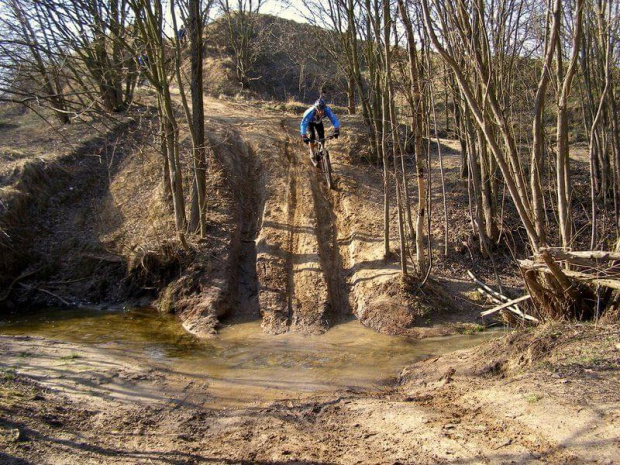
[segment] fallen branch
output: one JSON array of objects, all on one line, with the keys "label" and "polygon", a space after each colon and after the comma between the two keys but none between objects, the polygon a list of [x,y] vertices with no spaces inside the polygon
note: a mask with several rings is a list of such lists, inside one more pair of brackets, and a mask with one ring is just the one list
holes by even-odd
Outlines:
[{"label": "fallen branch", "polygon": [[[606,278],[600,278],[589,275],[585,273],[569,270],[565,270],[564,274],[568,277],[575,279],[575,280],[588,282],[592,284],[610,288],[616,290],[620,290],[620,281],[618,280]],[[547,268],[541,268],[541,270],[547,273],[552,273],[552,271]]]},{"label": "fallen branch", "polygon": [[519,302],[525,301],[526,300],[531,299],[531,296],[528,294],[512,300],[508,302],[502,304],[491,309],[481,312],[481,316],[487,316],[496,312],[500,310],[505,309]]},{"label": "fallen branch", "polygon": [[[484,283],[476,278],[471,271],[468,270],[467,273],[470,278],[477,284],[481,287],[477,290],[482,294],[485,295],[495,302],[501,304],[510,300],[509,298],[498,292],[494,290]],[[517,311],[521,311],[518,306],[514,306]]]},{"label": "fallen branch", "polygon": [[484,283],[476,278],[471,271],[468,270],[467,273],[469,277],[485,291],[489,294],[502,301],[506,302],[510,300],[509,298],[494,290]]},{"label": "fallen branch", "polygon": [[596,268],[598,264],[590,258],[575,256],[574,254],[566,252],[562,250],[548,249],[543,249],[544,251],[549,253],[555,260],[560,261],[564,261],[577,266],[583,267]]},{"label": "fallen branch", "polygon": [[601,260],[616,261],[620,260],[620,253],[616,252],[602,251],[568,251],[557,249],[547,248],[549,249],[541,249],[541,252],[546,251],[550,253],[554,258],[563,259],[567,259],[567,257],[594,260]]},{"label": "fallen branch", "polygon": [[[615,279],[608,277],[602,277],[592,276],[583,272],[571,270],[562,270],[563,273],[567,278],[571,278],[580,281],[588,282],[592,284],[610,288],[616,290],[620,290],[620,279]],[[537,270],[549,274],[554,275],[553,271],[544,263],[537,263],[530,260],[520,260],[519,263],[521,267],[531,270]]]},{"label": "fallen branch", "polygon": [[37,290],[41,292],[45,293],[59,300],[60,302],[69,307],[73,306],[72,304],[64,299],[58,295],[52,292],[45,289],[34,286],[27,285],[23,283],[20,283],[20,287],[21,286],[29,290]]},{"label": "fallen branch", "polygon": [[[509,311],[523,319],[525,319],[539,324],[539,320],[532,316],[527,314],[518,307],[518,306],[511,302],[504,302],[488,294],[489,293],[481,292],[485,295],[493,302],[501,305],[508,304],[503,308]],[[478,289],[479,292],[483,290]]]},{"label": "fallen branch", "polygon": [[7,290],[1,298],[0,296],[0,302],[2,302],[6,300],[9,296],[15,284],[19,281],[34,274],[38,271],[38,269],[36,270],[22,273],[22,274],[14,279],[9,286]]},{"label": "fallen branch", "polygon": [[[476,278],[471,271],[467,270],[467,275],[479,286],[477,290],[488,298],[493,302],[499,305],[502,308],[495,307],[496,311],[489,311],[489,314],[494,313],[499,310],[504,309],[508,310],[523,319],[537,323],[540,321],[532,316],[525,313],[516,303],[528,299],[522,298],[516,299],[516,302],[496,291],[495,291],[484,283]],[[485,316],[485,312],[481,312],[481,316]]]},{"label": "fallen branch", "polygon": [[120,256],[114,255],[101,255],[89,253],[82,254],[83,259],[84,258],[101,261],[113,263],[123,263],[124,261]]}]

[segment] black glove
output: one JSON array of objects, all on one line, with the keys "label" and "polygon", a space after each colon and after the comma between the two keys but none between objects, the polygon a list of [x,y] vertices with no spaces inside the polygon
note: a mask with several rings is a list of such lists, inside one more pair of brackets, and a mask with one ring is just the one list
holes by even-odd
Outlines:
[{"label": "black glove", "polygon": [[339,136],[339,129],[335,129],[333,135],[333,136],[336,140]]},{"label": "black glove", "polygon": [[306,144],[308,144],[310,141],[309,137],[306,135],[304,135],[300,136],[302,137],[302,141]]}]

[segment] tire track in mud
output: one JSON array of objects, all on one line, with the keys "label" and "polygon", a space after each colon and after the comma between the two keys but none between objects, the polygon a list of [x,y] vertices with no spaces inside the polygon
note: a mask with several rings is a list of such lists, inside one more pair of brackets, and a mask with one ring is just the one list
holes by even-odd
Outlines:
[{"label": "tire track in mud", "polygon": [[224,115],[220,117],[222,124],[233,128],[238,137],[230,148],[237,154],[226,154],[231,165],[236,165],[238,177],[237,189],[246,191],[237,195],[238,207],[248,214],[242,214],[237,295],[233,296],[233,317],[250,317],[261,312],[263,330],[268,333],[280,334],[288,331],[313,334],[324,332],[348,311],[348,289],[342,268],[335,215],[332,204],[332,193],[328,191],[322,178],[307,160],[306,149],[293,138],[294,126],[291,119],[268,115],[248,121],[237,106],[215,102],[213,106]]},{"label": "tire track in mud", "polygon": [[[328,329],[331,306],[329,288],[329,280],[326,276],[322,255],[322,239],[318,231],[318,218],[313,186],[307,167],[301,161],[298,150],[291,150],[289,137],[287,134],[284,149],[289,165],[289,194],[287,199],[289,235],[290,279],[288,291],[290,310],[289,326],[292,331],[311,333],[321,333]],[[286,131],[286,120],[282,120],[280,124],[283,130]]]},{"label": "tire track in mud", "polygon": [[239,249],[237,289],[235,318],[252,319],[259,315],[257,261],[257,254],[256,239],[260,229],[260,213],[263,209],[264,199],[260,187],[260,181],[263,176],[262,167],[255,153],[248,144],[242,144],[240,169],[242,170],[239,177],[245,180],[238,183],[238,194],[241,200]]},{"label": "tire track in mud", "polygon": [[294,275],[293,268],[295,244],[296,237],[294,229],[296,208],[297,204],[297,192],[295,168],[292,163],[288,139],[285,143],[284,150],[288,162],[287,183],[287,216],[288,238],[287,275],[287,307],[288,311],[287,320],[287,325],[290,326],[293,316],[293,299],[295,291]]},{"label": "tire track in mud", "polygon": [[[319,241],[321,262],[327,283],[328,294],[331,306],[330,319],[330,325],[345,318],[351,313],[349,302],[349,289],[344,273],[338,242],[338,233],[336,215],[331,201],[332,193],[323,180],[323,173],[319,170],[315,170],[311,179],[312,194],[317,215],[317,225],[316,230]],[[334,197],[339,194],[335,193]]]},{"label": "tire track in mud", "polygon": [[263,318],[262,325],[264,331],[273,334],[280,334],[288,331],[291,311],[289,293],[291,280],[289,271],[292,265],[290,252],[291,236],[289,225],[290,205],[291,180],[289,178],[290,164],[280,149],[285,152],[281,145],[263,132],[263,139],[255,145],[255,153],[257,160],[263,167],[264,175],[258,188],[262,193],[264,199],[259,230],[256,241],[257,255],[256,265],[259,291],[258,296],[259,308]]}]

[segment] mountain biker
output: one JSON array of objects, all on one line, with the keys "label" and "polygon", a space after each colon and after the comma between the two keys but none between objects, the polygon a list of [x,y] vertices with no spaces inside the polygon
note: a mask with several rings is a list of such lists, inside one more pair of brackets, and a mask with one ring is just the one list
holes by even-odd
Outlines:
[{"label": "mountain biker", "polygon": [[300,126],[300,131],[303,143],[309,144],[311,162],[316,167],[318,163],[314,156],[314,152],[316,144],[317,134],[319,139],[325,139],[324,128],[322,120],[326,115],[331,122],[334,128],[333,137],[338,139],[340,127],[340,122],[322,98],[319,98],[314,105],[306,110],[303,116]]}]

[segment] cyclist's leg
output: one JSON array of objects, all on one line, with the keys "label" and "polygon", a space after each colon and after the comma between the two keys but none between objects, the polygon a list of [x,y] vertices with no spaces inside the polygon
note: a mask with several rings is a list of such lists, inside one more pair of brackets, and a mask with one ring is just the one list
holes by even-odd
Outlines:
[{"label": "cyclist's leg", "polygon": [[325,131],[324,126],[322,122],[316,124],[316,130],[318,134],[318,138],[321,140],[325,138]]},{"label": "cyclist's leg", "polygon": [[[319,140],[323,140],[325,135],[324,126],[322,122],[319,123],[310,125],[315,129]],[[319,160],[315,160],[315,167],[316,165],[316,161],[318,161]],[[313,135],[314,137],[314,133],[313,131]],[[314,154],[314,149],[313,152]]]},{"label": "cyclist's leg", "polygon": [[314,162],[314,155],[316,144],[316,136],[315,125],[314,123],[310,123],[308,127],[308,134],[310,139],[309,148],[309,155],[312,162]]}]

